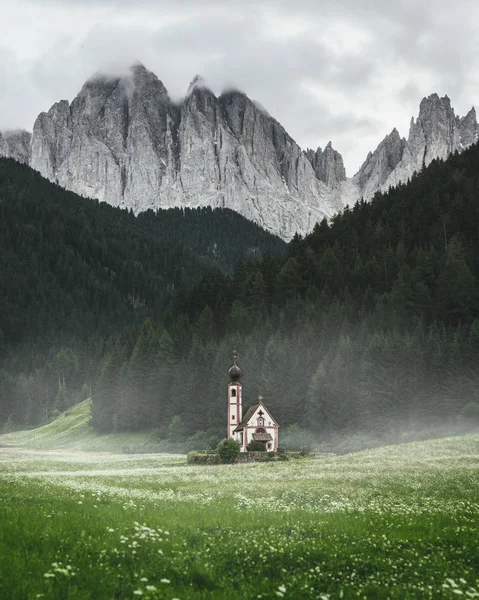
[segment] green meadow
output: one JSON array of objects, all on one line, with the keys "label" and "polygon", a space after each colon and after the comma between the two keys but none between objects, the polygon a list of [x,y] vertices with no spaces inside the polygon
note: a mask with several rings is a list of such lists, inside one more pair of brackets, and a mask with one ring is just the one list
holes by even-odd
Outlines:
[{"label": "green meadow", "polygon": [[[57,451],[8,446],[0,450],[0,596],[1,600],[43,599],[189,599],[430,598],[479,597],[479,434],[387,447],[345,456],[291,460],[287,462],[214,466],[187,466],[183,455],[126,455],[66,448]],[[0,445],[42,445],[33,432],[0,437]]]},{"label": "green meadow", "polygon": [[55,450],[62,449],[96,451],[121,452],[125,447],[134,448],[147,440],[151,432],[123,432],[107,434],[98,432],[90,424],[90,401],[86,400],[69,409],[47,424],[32,430],[17,431],[0,436],[0,447],[17,447],[35,449]]}]

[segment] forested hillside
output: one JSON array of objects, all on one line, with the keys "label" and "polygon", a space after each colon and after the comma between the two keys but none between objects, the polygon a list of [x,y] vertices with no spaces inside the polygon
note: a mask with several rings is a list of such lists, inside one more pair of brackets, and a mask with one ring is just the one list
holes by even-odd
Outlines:
[{"label": "forested hillside", "polygon": [[104,355],[111,336],[120,334],[149,318],[158,321],[208,273],[214,278],[234,269],[237,263],[265,253],[277,254],[284,251],[285,243],[230,210],[192,209],[148,212],[136,217],[130,212],[77,196],[47,181],[34,171],[12,160],[0,159],[0,427],[9,420],[9,426],[35,425],[49,419],[53,411],[85,398],[98,375],[98,366]]},{"label": "forested hillside", "polygon": [[244,401],[247,406],[261,392],[283,430],[293,423],[312,432],[317,439],[357,434],[396,435],[399,440],[402,434],[477,418],[479,391],[479,148],[475,147],[444,162],[435,162],[409,183],[376,198],[370,204],[361,202],[328,222],[319,223],[309,237],[291,242],[286,256],[250,262],[239,266],[233,275],[214,279],[207,275],[162,327],[148,321],[133,336],[116,340],[105,361],[94,391],[94,422],[100,427],[141,427],[152,421],[161,430],[159,435],[190,436],[199,430],[223,430],[225,419],[225,374],[233,347],[239,350],[244,376]]},{"label": "forested hillside", "polygon": [[[172,213],[171,229],[165,213],[134,216],[93,202],[81,201],[96,211],[88,225],[94,231],[68,281],[92,274],[94,298],[108,285],[99,309],[92,310],[91,337],[75,332],[75,309],[83,300],[81,294],[71,294],[71,304],[61,304],[41,289],[44,276],[39,277],[34,299],[47,298],[43,306],[53,305],[46,334],[37,333],[35,352],[31,341],[15,348],[10,335],[8,349],[17,360],[4,359],[2,419],[33,425],[48,417],[54,407],[61,408],[92,394],[92,423],[99,431],[156,429],[156,438],[177,446],[188,440],[187,447],[204,447],[225,434],[226,374],[233,348],[240,353],[246,408],[260,392],[279,423],[283,441],[300,427],[319,440],[365,435],[402,440],[402,433],[477,421],[479,384],[479,148],[475,147],[444,162],[434,162],[409,182],[367,203],[360,202],[328,222],[322,221],[306,239],[295,238],[283,254],[276,241],[266,237],[263,246],[252,237],[231,237],[233,213],[206,213],[219,229],[213,237],[232,247],[228,251],[212,245],[210,231],[198,232],[198,213]],[[43,204],[32,202],[38,191],[16,191],[13,203],[24,220]],[[119,248],[112,254],[123,256],[129,267],[123,273],[117,263],[92,261],[89,256],[105,256],[116,238]],[[10,242],[10,261],[28,255],[21,267],[26,273],[34,258]],[[32,232],[44,219],[36,216],[18,239],[36,239]],[[83,206],[75,196],[53,188],[75,206]],[[10,215],[5,235],[19,230]],[[62,252],[51,251],[48,264],[55,264]],[[72,231],[68,220],[61,219],[60,231]],[[174,244],[179,227],[183,233],[184,244]],[[110,231],[104,221],[120,214]],[[115,304],[115,293],[129,300]],[[21,360],[32,368],[21,373]],[[2,267],[3,286],[10,282]],[[31,339],[24,324],[23,339]],[[53,214],[69,210],[56,206]],[[229,266],[245,257],[233,271]]]}]

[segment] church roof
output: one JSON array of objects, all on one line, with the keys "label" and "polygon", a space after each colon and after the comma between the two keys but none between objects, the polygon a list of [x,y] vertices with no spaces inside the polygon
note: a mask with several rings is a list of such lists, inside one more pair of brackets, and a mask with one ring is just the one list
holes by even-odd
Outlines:
[{"label": "church roof", "polygon": [[257,404],[250,406],[245,415],[241,421],[236,428],[235,431],[237,431],[241,429],[246,425],[257,409],[260,405],[260,403],[257,403]]},{"label": "church roof", "polygon": [[229,369],[228,374],[230,378],[230,383],[234,383],[238,382],[241,376],[242,372],[241,368],[237,365],[237,355],[236,350],[233,354],[233,366]]},{"label": "church roof", "polygon": [[247,424],[254,414],[257,409],[262,406],[269,416],[273,422],[276,427],[280,427],[279,426],[266,407],[262,401],[260,396],[260,401],[257,403],[249,407],[243,418],[234,431],[235,432],[242,430]]},{"label": "church roof", "polygon": [[272,441],[273,439],[270,433],[265,432],[262,432],[258,433],[253,433],[252,437],[253,441],[265,442],[266,441]]}]

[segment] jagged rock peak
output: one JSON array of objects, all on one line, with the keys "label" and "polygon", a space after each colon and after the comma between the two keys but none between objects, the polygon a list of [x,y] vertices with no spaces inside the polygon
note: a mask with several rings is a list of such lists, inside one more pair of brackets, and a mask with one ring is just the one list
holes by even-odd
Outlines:
[{"label": "jagged rock peak", "polygon": [[150,71],[139,61],[134,61],[134,62],[122,68],[102,68],[95,72],[85,81],[85,86],[92,82],[103,81],[118,81],[124,79],[136,77],[140,77],[144,75],[155,75]]},{"label": "jagged rock peak", "polygon": [[373,154],[368,156],[354,180],[358,185],[364,198],[369,199],[378,191],[384,191],[402,182],[406,182],[413,174],[436,159],[446,159],[452,152],[463,150],[479,140],[479,129],[474,108],[463,118],[456,116],[447,95],[440,97],[435,93],[422,99],[417,119],[411,118],[408,139],[401,139],[395,128],[379,145]]},{"label": "jagged rock peak", "polygon": [[206,87],[203,79],[196,77],[192,83],[189,94],[180,105],[172,103],[163,84],[140,63],[119,74],[96,74],[86,82],[72,103],[60,102],[38,117],[34,127],[31,165],[45,176],[70,190],[139,212],[149,209],[189,206],[229,207],[287,240],[297,232],[304,234],[311,230],[315,222],[333,214],[342,207],[339,188],[328,187],[344,179],[342,159],[330,146],[322,154],[325,173],[324,181],[318,178],[305,154],[279,123],[259,108],[244,93],[232,91],[217,97]]},{"label": "jagged rock peak", "polygon": [[433,93],[423,98],[420,103],[419,114],[419,118],[421,118],[423,112],[440,108],[453,111],[450,99],[447,94],[442,97],[440,97],[437,93]]},{"label": "jagged rock peak", "polygon": [[476,142],[479,137],[479,127],[477,121],[476,111],[473,106],[470,111],[462,118],[456,117],[456,123],[459,130],[459,149],[465,148]]},{"label": "jagged rock peak", "polygon": [[117,88],[130,100],[135,90],[139,93],[148,93],[149,89],[153,90],[155,94],[159,94],[159,99],[169,101],[168,92],[163,84],[154,73],[146,68],[141,62],[137,61],[129,66],[123,71],[99,71],[93,74],[84,84],[77,97],[95,94],[103,95],[112,93]]},{"label": "jagged rock peak", "polygon": [[192,94],[194,90],[205,89],[209,91],[211,91],[208,86],[205,79],[200,75],[198,74],[197,73],[191,82],[188,88],[187,95],[187,97],[191,95]]},{"label": "jagged rock peak", "polygon": [[435,93],[422,99],[420,104],[419,113],[416,123],[411,126],[408,142],[412,156],[413,163],[416,170],[427,165],[436,158],[445,159],[460,146],[460,132],[457,131],[455,114],[448,96],[440,97]]},{"label": "jagged rock peak", "polygon": [[[361,198],[369,199],[377,192],[405,181],[434,158],[444,158],[456,150],[462,150],[479,139],[479,129],[474,108],[463,118],[456,117],[447,96],[430,95],[421,101],[417,119],[412,118],[407,142],[394,128],[367,157],[357,174],[347,181],[342,157],[329,142],[324,149],[303,151],[282,125],[239,90],[227,90],[218,97],[208,88],[203,78],[195,76],[181,105],[172,103],[162,82],[139,62],[119,74],[97,73],[86,82],[73,102],[61,101],[37,118],[32,136],[30,164],[45,176],[70,190],[140,212],[144,210],[177,206],[229,207],[287,240],[297,233],[307,234],[316,222]],[[8,153],[8,140],[0,136],[0,153]]]},{"label": "jagged rock peak", "polygon": [[317,177],[327,185],[333,188],[337,188],[341,183],[346,180],[346,173],[342,157],[339,152],[333,149],[331,140],[325,147],[324,152],[319,146],[316,151],[309,149],[305,153],[313,168]]},{"label": "jagged rock peak", "polygon": [[377,190],[381,188],[402,158],[406,142],[399,134],[395,127],[391,133],[385,136],[373,153],[369,153],[365,161],[354,178],[362,191],[363,196],[367,198],[371,197]]}]

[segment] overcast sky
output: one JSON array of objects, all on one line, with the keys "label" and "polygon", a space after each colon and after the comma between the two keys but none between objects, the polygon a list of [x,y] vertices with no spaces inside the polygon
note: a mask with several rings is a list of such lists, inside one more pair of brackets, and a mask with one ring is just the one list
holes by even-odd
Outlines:
[{"label": "overcast sky", "polygon": [[137,60],[156,73],[175,100],[184,95],[195,73],[202,74],[215,93],[234,85],[262,104],[303,148],[323,146],[330,140],[343,155],[348,175],[355,173],[366,156],[394,126],[407,138],[410,118],[417,115],[420,99],[432,92],[449,95],[457,114],[464,115],[479,99],[479,1],[467,0],[255,0],[0,0],[0,129],[25,128],[31,130],[36,116],[61,98],[72,100],[86,79],[97,70],[117,70]]}]

